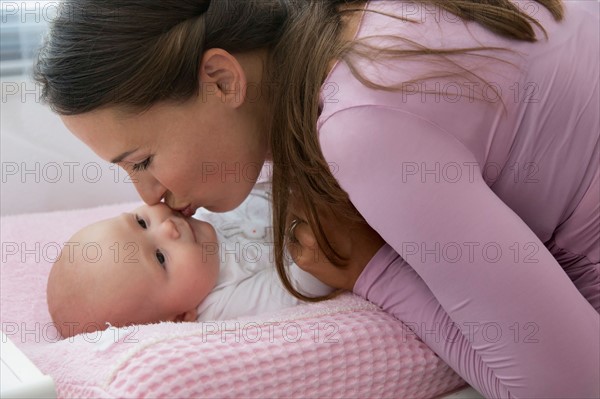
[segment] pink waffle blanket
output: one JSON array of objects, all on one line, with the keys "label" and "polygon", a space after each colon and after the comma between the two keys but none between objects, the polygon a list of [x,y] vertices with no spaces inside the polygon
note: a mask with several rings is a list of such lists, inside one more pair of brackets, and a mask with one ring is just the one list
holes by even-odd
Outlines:
[{"label": "pink waffle blanket", "polygon": [[59,338],[47,311],[45,294],[47,277],[52,263],[62,246],[76,230],[90,223],[133,209],[138,202],[89,209],[5,217],[1,219],[2,260],[0,285],[1,303],[0,320],[3,332],[45,373],[54,378],[59,398],[187,397],[304,398],[433,398],[467,384],[403,324],[374,305],[351,293],[326,302],[299,305],[273,313],[234,320],[197,323],[162,323],[118,329],[112,327],[101,333],[84,334],[63,341]]}]

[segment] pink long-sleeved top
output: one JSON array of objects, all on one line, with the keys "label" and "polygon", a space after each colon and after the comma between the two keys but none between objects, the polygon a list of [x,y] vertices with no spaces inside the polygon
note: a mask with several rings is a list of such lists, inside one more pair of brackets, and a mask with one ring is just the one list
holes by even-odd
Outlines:
[{"label": "pink long-sleeved top", "polygon": [[[409,2],[371,0],[365,8],[403,16],[418,22],[408,22],[369,12],[364,13],[355,39],[376,35],[369,44],[410,48],[409,42],[399,43],[381,35],[398,35],[431,48],[455,48],[489,46],[512,49],[516,53],[494,50],[478,53],[510,61],[513,65],[483,57],[458,55],[448,57],[488,81],[486,85],[473,76],[435,78],[420,84],[405,84],[405,93],[369,89],[353,76],[347,64],[338,61],[322,86],[318,132],[323,153],[339,182],[363,217],[387,241],[366,267],[354,286],[354,291],[400,319],[473,387],[489,398],[600,398],[600,313],[599,58],[599,7],[597,1],[565,1],[565,20],[557,23],[547,9],[535,1],[513,1],[524,11],[539,21],[548,33],[548,40],[538,26],[533,26],[539,41],[534,43],[508,39],[495,34],[474,22],[465,22],[434,7],[416,5]],[[358,58],[359,71],[374,82],[390,86],[435,72],[457,70],[432,58],[416,57],[374,63]],[[418,90],[436,90],[442,94],[420,94]]]}]

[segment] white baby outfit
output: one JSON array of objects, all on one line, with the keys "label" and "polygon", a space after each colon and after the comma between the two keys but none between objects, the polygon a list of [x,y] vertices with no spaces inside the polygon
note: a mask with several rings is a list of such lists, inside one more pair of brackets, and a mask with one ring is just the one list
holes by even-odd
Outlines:
[{"label": "white baby outfit", "polygon": [[[219,241],[220,273],[215,287],[198,307],[198,321],[223,320],[269,312],[297,305],[302,302],[294,297],[285,290],[277,274],[274,263],[274,249],[272,236],[270,200],[270,185],[266,183],[258,183],[244,202],[235,210],[224,213],[212,213],[200,208],[194,217],[207,221],[215,227]],[[333,289],[291,263],[288,274],[295,287],[302,293],[309,296],[319,296],[329,294]]]}]

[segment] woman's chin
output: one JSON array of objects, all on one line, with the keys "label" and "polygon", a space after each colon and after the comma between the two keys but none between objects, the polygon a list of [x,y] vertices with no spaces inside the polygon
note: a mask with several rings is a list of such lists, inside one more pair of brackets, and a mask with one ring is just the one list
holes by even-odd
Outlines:
[{"label": "woman's chin", "polygon": [[240,206],[248,197],[254,187],[253,183],[248,185],[239,191],[233,191],[227,196],[214,201],[212,205],[203,205],[203,208],[211,212],[216,213],[223,213],[227,212],[232,211]]}]

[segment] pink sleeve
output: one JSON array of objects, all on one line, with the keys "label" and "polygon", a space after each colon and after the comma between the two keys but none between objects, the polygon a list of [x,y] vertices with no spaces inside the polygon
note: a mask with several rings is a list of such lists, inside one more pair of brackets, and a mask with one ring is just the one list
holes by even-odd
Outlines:
[{"label": "pink sleeve", "polygon": [[[356,283],[354,291],[414,328],[416,334],[469,383],[487,397],[512,397],[575,398],[600,397],[600,363],[599,354],[600,316],[580,293],[548,250],[526,224],[496,196],[483,180],[475,159],[462,143],[438,126],[402,110],[380,106],[361,106],[340,111],[327,120],[319,132],[322,150],[342,188],[348,192],[353,203],[367,221],[387,242],[367,266]],[[463,332],[453,338],[455,328]]]}]

